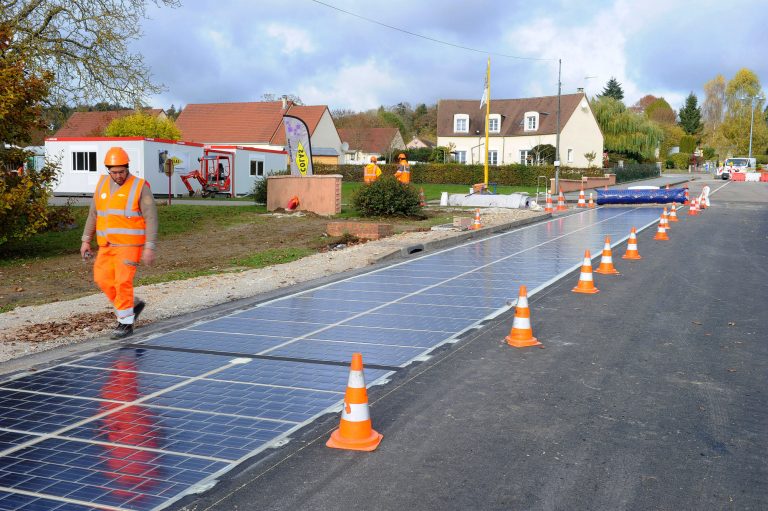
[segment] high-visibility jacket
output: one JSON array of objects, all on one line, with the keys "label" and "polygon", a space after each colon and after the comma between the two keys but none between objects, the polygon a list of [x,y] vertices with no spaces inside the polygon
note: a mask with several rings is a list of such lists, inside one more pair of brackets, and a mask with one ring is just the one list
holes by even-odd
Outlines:
[{"label": "high-visibility jacket", "polygon": [[395,172],[395,177],[402,183],[406,184],[410,183],[410,164],[405,163],[398,165],[398,169],[396,173]]},{"label": "high-visibility jacket", "polygon": [[145,184],[145,180],[130,175],[123,184],[113,195],[110,191],[110,176],[104,175],[99,180],[94,198],[96,213],[96,234],[98,246],[144,246],[146,239],[146,222],[141,212],[139,203],[142,190]]},{"label": "high-visibility jacket", "polygon": [[381,174],[381,169],[374,163],[368,163],[364,168],[364,183],[370,183],[376,181]]}]

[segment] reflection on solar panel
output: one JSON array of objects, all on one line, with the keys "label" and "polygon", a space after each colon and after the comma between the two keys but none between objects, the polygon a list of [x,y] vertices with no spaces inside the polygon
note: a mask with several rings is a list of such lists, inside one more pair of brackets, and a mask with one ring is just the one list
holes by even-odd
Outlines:
[{"label": "reflection on solar panel", "polygon": [[0,383],[0,509],[75,511],[112,509],[149,510],[164,507],[283,438],[342,403],[352,352],[363,353],[367,383],[373,384],[509,307],[521,284],[526,284],[531,294],[580,266],[585,248],[598,255],[607,234],[617,242],[626,238],[631,227],[643,228],[659,219],[656,208],[598,208],[480,240],[238,311],[233,314],[146,339],[138,345],[83,358],[45,370],[19,375]]}]

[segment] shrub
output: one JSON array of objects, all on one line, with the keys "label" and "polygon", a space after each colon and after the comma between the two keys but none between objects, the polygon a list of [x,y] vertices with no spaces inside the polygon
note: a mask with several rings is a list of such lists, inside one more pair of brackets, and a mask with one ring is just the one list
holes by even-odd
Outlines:
[{"label": "shrub", "polygon": [[616,175],[616,179],[617,183],[632,181],[652,177],[658,177],[659,173],[658,167],[654,164],[630,164],[625,166],[622,168],[613,168],[612,170]]},{"label": "shrub", "polygon": [[687,169],[691,161],[691,153],[681,153],[683,152],[670,155],[668,159],[673,161],[674,165],[674,168],[679,169]]},{"label": "shrub", "polygon": [[[256,179],[249,195],[253,197],[256,204],[267,204],[267,183],[268,181],[266,177]],[[286,170],[271,173],[270,175],[289,175],[290,171]]]},{"label": "shrub", "polygon": [[5,172],[3,168],[16,168],[21,165],[28,154],[15,149],[0,151],[0,245],[12,240],[20,240],[42,231],[47,227],[49,211],[47,205],[58,170],[58,165],[48,162],[39,170],[26,169],[20,176],[17,172]]},{"label": "shrub", "polygon": [[401,183],[391,176],[383,176],[369,185],[360,187],[352,198],[352,205],[357,212],[363,216],[416,216],[420,214],[421,210],[418,192],[412,186]]},{"label": "shrub", "polygon": [[764,165],[768,164],[768,155],[754,155],[757,164],[760,165]]},{"label": "shrub", "polygon": [[708,146],[703,148],[703,156],[705,160],[712,160],[716,157],[716,152],[714,148]]},{"label": "shrub", "polygon": [[683,135],[680,139],[679,145],[680,153],[685,153],[692,154],[696,149],[696,140],[694,136],[688,135]]}]

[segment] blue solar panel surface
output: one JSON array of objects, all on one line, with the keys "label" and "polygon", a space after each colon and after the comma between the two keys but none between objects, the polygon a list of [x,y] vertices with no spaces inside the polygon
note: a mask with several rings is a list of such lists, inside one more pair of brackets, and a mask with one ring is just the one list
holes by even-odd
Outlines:
[{"label": "blue solar panel surface", "polygon": [[165,507],[251,456],[276,443],[320,415],[339,407],[343,399],[352,352],[362,352],[367,384],[384,381],[388,375],[508,308],[523,283],[531,294],[580,265],[586,248],[598,255],[608,234],[615,243],[626,238],[632,226],[642,229],[658,220],[658,208],[598,208],[501,234],[261,304],[218,318],[145,339],[136,346],[112,350],[40,371],[15,376],[0,382],[0,509],[75,511],[99,509],[151,510]]}]

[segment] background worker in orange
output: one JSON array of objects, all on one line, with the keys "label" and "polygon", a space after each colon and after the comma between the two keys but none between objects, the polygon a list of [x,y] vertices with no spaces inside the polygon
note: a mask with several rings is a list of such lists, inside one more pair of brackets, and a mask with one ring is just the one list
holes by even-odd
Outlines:
[{"label": "background worker in orange", "polygon": [[129,157],[121,147],[112,147],[107,152],[104,163],[109,175],[103,175],[97,184],[82,237],[81,255],[85,260],[92,255],[91,242],[95,233],[99,248],[94,267],[94,280],[115,307],[118,324],[112,335],[111,339],[121,339],[133,334],[133,325],[144,307],[144,302],[138,299],[134,302],[133,280],[140,260],[150,266],[154,261],[158,226],[157,211],[149,185],[143,180],[129,173]]},{"label": "background worker in orange", "polygon": [[377,156],[370,156],[370,163],[364,167],[364,183],[371,183],[377,180],[381,174],[381,170],[377,163]]},{"label": "background worker in orange", "polygon": [[395,176],[400,182],[406,184],[410,183],[410,166],[406,158],[405,154],[402,153],[398,155],[398,166],[396,171]]}]

